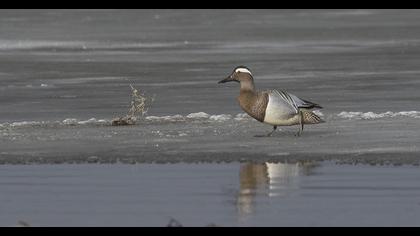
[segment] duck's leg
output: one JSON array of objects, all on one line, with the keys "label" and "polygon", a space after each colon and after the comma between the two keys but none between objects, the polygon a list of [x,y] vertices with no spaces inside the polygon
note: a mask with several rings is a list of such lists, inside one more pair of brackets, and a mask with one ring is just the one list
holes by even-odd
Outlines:
[{"label": "duck's leg", "polygon": [[276,131],[277,127],[275,124],[273,127],[273,130],[268,134],[266,135],[269,136],[270,136]]},{"label": "duck's leg", "polygon": [[277,128],[277,127],[275,124],[273,127],[273,130],[269,133],[265,135],[256,135],[253,137],[269,137],[274,133]]},{"label": "duck's leg", "polygon": [[297,134],[297,136],[300,136],[303,131],[304,126],[303,113],[299,108],[298,116],[300,117],[298,117],[299,121],[299,126],[300,124],[299,130]]}]

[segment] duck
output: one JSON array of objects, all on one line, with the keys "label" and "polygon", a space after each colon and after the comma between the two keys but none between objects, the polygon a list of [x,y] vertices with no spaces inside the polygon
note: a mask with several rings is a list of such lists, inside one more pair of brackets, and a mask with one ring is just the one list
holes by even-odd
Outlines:
[{"label": "duck", "polygon": [[282,90],[275,90],[275,89],[259,91],[255,87],[253,75],[248,67],[244,66],[237,66],[228,77],[219,81],[218,83],[236,82],[240,83],[240,92],[237,99],[242,110],[257,121],[274,126],[270,133],[263,135],[255,135],[255,137],[270,137],[276,130],[278,126],[289,126],[298,125],[299,129],[296,135],[299,136],[302,134],[305,124],[318,124],[326,122],[313,112],[312,109],[322,109],[323,107],[316,103],[297,97],[297,96]]}]

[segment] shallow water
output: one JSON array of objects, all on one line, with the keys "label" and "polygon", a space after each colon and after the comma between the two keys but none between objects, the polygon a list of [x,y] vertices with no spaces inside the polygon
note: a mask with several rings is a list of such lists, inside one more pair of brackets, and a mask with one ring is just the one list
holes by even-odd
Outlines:
[{"label": "shallow water", "polygon": [[210,225],[225,226],[418,226],[420,214],[419,183],[420,173],[418,167],[402,166],[401,167],[356,165],[338,165],[328,162],[307,162],[295,164],[269,163],[191,164],[180,164],[100,165],[96,164],[62,165],[0,166],[0,203],[0,221],[2,226],[14,226],[21,220],[32,226],[165,226],[173,219],[185,226],[206,226]]}]

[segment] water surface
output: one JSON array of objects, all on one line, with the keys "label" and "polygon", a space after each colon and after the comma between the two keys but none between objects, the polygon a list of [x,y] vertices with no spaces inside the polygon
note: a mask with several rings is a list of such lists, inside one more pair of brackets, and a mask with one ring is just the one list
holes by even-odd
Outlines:
[{"label": "water surface", "polygon": [[151,164],[129,165],[120,164],[108,165],[89,164],[79,165],[0,165],[0,221],[3,226],[15,225],[19,221],[27,222],[32,226],[166,226],[172,218],[185,226],[205,226],[209,225],[226,226],[418,226],[420,214],[420,190],[418,182],[420,176],[418,167],[403,166],[395,168],[391,166],[347,165],[336,165],[330,162],[318,163],[305,162],[292,164],[272,163],[188,164]]}]

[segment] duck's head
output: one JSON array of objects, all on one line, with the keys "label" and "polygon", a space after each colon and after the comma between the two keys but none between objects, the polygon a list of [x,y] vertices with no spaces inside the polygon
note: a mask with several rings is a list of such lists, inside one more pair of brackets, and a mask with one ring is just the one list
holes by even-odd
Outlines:
[{"label": "duck's head", "polygon": [[219,83],[223,83],[235,81],[236,82],[240,82],[248,80],[253,80],[252,74],[248,68],[244,66],[237,66],[233,71],[228,77],[218,82]]}]

